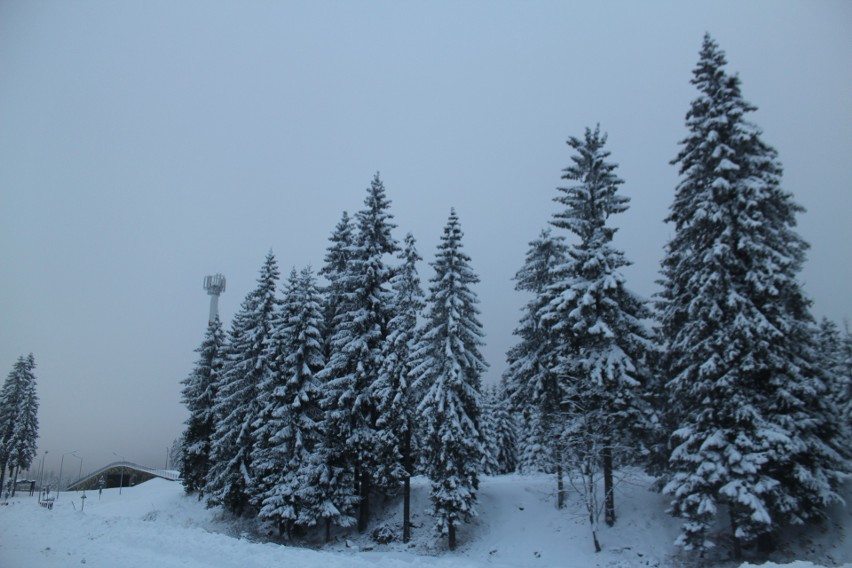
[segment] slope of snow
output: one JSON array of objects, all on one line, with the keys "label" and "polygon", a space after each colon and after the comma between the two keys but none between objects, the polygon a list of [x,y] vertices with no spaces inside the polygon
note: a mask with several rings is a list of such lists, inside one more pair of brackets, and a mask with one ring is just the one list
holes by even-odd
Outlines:
[{"label": "slope of snow", "polygon": [[[664,513],[667,498],[647,490],[649,480],[642,477],[619,493],[617,504],[619,516],[616,527],[610,529],[601,523],[598,536],[604,550],[599,555],[595,553],[587,515],[575,494],[569,494],[565,508],[560,511],[555,506],[555,480],[548,476],[509,475],[484,478],[480,489],[478,506],[479,516],[459,530],[459,556],[482,564],[537,567],[564,566],[592,567],[597,566],[657,566],[670,564],[671,544],[676,536],[680,524]],[[429,516],[428,481],[419,477],[414,483],[416,510],[421,511],[415,522],[424,525],[413,533],[417,548],[432,553],[445,553],[445,539],[438,539],[432,530],[433,521]],[[401,514],[396,510],[391,518],[393,526],[401,525]]]},{"label": "slope of snow", "polygon": [[[51,511],[38,506],[36,497],[18,496],[0,509],[0,565],[4,568],[65,568],[69,566],[147,568],[152,566],[170,568],[298,566],[302,568],[375,567],[381,568],[582,567],[682,566],[684,562],[672,546],[679,524],[665,513],[666,498],[647,490],[649,480],[641,476],[621,486],[617,501],[618,521],[614,528],[601,527],[599,537],[604,550],[595,555],[587,518],[581,515],[577,495],[572,495],[563,511],[554,508],[554,483],[551,477],[510,475],[483,479],[478,506],[480,516],[459,531],[459,551],[447,552],[445,540],[436,537],[429,511],[428,480],[414,479],[412,505],[414,527],[412,544],[375,545],[369,535],[338,531],[332,544],[322,545],[315,534],[303,537],[302,541],[313,548],[277,545],[277,536],[260,537],[261,530],[252,523],[235,524],[221,521],[218,511],[207,509],[193,497],[185,496],[179,483],[158,479],[121,491],[88,492],[84,511],[80,511],[81,493],[63,493]],[[852,560],[841,526],[832,533],[810,540],[822,554],[807,556],[831,567]],[[397,501],[376,504],[374,527],[386,524],[397,531],[401,512]],[[787,568],[812,568],[810,562],[797,562]]]}]

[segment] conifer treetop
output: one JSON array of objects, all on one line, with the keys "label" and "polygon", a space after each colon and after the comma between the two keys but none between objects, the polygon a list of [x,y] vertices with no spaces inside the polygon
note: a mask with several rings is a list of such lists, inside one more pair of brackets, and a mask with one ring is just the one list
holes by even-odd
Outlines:
[{"label": "conifer treetop", "polygon": [[329,238],[330,244],[328,248],[324,259],[325,263],[323,267],[320,271],[320,275],[333,279],[336,275],[341,273],[345,268],[348,257],[353,240],[353,230],[352,223],[347,211],[343,211],[341,217],[332,234]]},{"label": "conifer treetop", "polygon": [[565,169],[562,179],[579,182],[568,187],[557,188],[562,194],[553,199],[566,207],[555,215],[552,224],[557,227],[566,229],[576,234],[586,243],[590,242],[598,232],[607,241],[611,240],[616,229],[603,226],[610,215],[627,211],[629,198],[616,193],[623,181],[614,174],[617,164],[608,161],[611,152],[604,149],[608,136],[600,132],[599,124],[594,131],[586,127],[584,138],[570,137],[567,143],[576,153],[571,157],[573,164]]},{"label": "conifer treetop", "polygon": [[367,196],[364,201],[364,209],[360,210],[356,215],[359,233],[358,242],[360,246],[368,246],[369,250],[362,252],[366,256],[388,254],[392,254],[396,252],[398,245],[390,233],[397,226],[391,222],[393,216],[390,212],[391,201],[386,196],[385,188],[377,171],[369,187]]}]

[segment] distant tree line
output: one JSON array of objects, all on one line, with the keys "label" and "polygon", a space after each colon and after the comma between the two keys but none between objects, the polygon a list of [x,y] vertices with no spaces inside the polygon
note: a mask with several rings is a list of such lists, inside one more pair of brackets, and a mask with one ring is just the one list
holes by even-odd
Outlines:
[{"label": "distant tree line", "polygon": [[827,319],[817,325],[798,279],[808,246],[794,229],[800,208],[781,187],[781,163],[747,115],[756,109],[742,98],[739,77],[727,73],[725,55],[707,34],[692,81],[699,93],[686,115],[687,134],[674,161],[681,175],[667,219],[674,231],[661,263],[661,293],[651,302],[630,291],[621,269],[631,263],[612,243],[616,229],[610,220],[630,205],[599,126],[567,141],[571,154],[550,226],[531,242],[515,287],[528,296],[500,384],[489,389],[480,384],[487,365],[481,354],[483,334],[474,286],[479,281],[462,246],[463,234],[455,210],[451,212],[434,259],[428,294],[421,290],[414,237],[397,242],[385,188],[377,173],[355,218],[344,213],[332,233],[319,280],[311,268],[293,269],[282,286],[275,255],[268,253],[254,289],[245,297],[226,334],[218,320],[210,324],[193,371],[184,382],[183,400],[191,414],[181,441],[180,467],[186,490],[236,515],[254,515],[288,535],[319,526],[329,539],[332,526],[367,528],[372,497],[403,492],[402,541],[410,539],[410,478],[419,473],[429,477],[436,527],[455,549],[457,527],[474,515],[480,475],[539,470],[555,475],[557,506],[563,507],[567,483],[583,497],[598,551],[597,518],[616,523],[616,472],[628,465],[644,466],[671,500],[671,513],[685,520],[678,544],[703,554],[722,538],[737,557],[745,547],[769,550],[780,528],[823,518],[850,470],[850,392],[852,381],[852,338]]}]

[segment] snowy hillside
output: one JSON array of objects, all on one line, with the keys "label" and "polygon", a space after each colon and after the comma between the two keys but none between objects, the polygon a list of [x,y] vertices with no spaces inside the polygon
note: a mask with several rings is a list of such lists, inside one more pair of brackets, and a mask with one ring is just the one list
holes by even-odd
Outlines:
[{"label": "snowy hillside", "polygon": [[[84,511],[80,512],[80,494],[63,492],[52,511],[37,506],[36,497],[18,496],[0,510],[0,566],[6,568],[114,567],[169,568],[298,566],[302,568],[375,567],[383,568],[506,567],[602,567],[685,566],[672,545],[679,525],[664,512],[667,499],[647,490],[649,480],[643,476],[621,486],[617,504],[619,516],[615,529],[601,528],[602,553],[594,554],[587,519],[578,514],[576,495],[570,498],[566,509],[558,512],[553,505],[552,480],[546,476],[508,476],[485,478],[481,487],[478,519],[459,532],[459,549],[454,555],[445,550],[445,540],[435,538],[428,512],[428,485],[419,477],[413,485],[414,536],[412,544],[376,545],[368,535],[338,533],[333,544],[314,548],[286,546],[266,541],[252,525],[237,526],[220,520],[218,511],[206,509],[202,503],[184,495],[180,484],[156,479],[132,488],[105,490],[100,500],[96,492],[88,492]],[[852,548],[837,523],[814,531],[807,550],[787,553],[830,567],[852,562]],[[397,503],[387,502],[377,513],[376,527],[386,523],[395,528],[399,513]],[[848,512],[843,512],[837,521],[848,523]],[[811,562],[798,562],[796,568],[812,567]]]}]

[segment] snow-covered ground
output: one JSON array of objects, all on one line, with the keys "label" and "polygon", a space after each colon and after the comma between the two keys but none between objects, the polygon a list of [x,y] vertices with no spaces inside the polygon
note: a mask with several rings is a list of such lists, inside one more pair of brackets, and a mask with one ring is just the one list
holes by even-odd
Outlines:
[{"label": "snow-covered ground", "polygon": [[[308,536],[303,543],[310,548],[276,544],[277,536],[262,537],[257,526],[222,521],[219,513],[184,495],[180,484],[157,478],[133,488],[105,490],[99,499],[97,492],[89,492],[82,512],[80,493],[63,493],[51,511],[38,506],[36,497],[19,496],[0,508],[0,568],[65,568],[69,566],[143,568],[259,567],[288,566],[305,568],[370,567],[386,568],[547,567],[625,567],[690,565],[672,545],[679,523],[665,514],[666,498],[647,490],[649,480],[641,475],[620,487],[617,504],[619,518],[615,528],[602,527],[599,536],[604,551],[595,554],[587,521],[574,495],[562,512],[554,508],[554,482],[550,477],[511,475],[484,479],[481,486],[478,518],[459,532],[459,550],[452,554],[445,549],[445,540],[435,537],[428,511],[428,482],[418,478],[413,485],[414,534],[412,544],[376,545],[368,534],[336,532],[333,544],[321,545]],[[839,511],[837,521],[811,531],[791,557],[806,558],[825,566],[851,565],[852,548],[845,538],[843,525],[849,526],[849,512]],[[376,503],[375,526],[386,523],[396,529],[400,516],[398,502]],[[810,568],[813,563],[799,560],[789,568]]]}]

